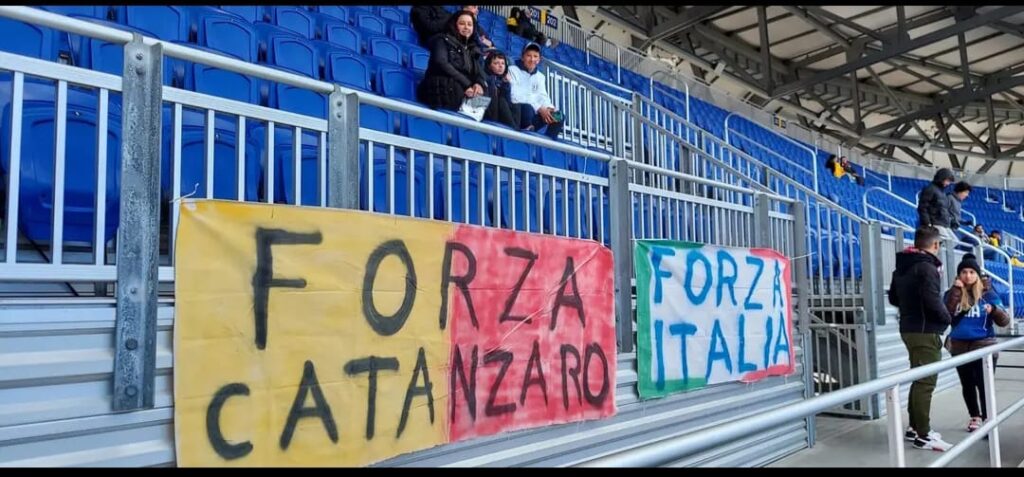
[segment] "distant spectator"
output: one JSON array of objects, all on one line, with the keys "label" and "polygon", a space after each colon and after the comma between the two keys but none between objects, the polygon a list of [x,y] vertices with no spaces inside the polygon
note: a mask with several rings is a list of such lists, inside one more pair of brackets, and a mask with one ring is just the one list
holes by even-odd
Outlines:
[{"label": "distant spectator", "polygon": [[430,56],[425,76],[417,88],[417,96],[421,102],[434,109],[459,110],[464,99],[483,95],[486,83],[479,51],[471,40],[472,33],[475,27],[475,17],[469,12],[461,11],[451,16],[445,33],[434,37],[430,44]]},{"label": "distant spectator", "polygon": [[477,24],[473,34],[473,38],[481,52],[486,52],[495,48],[492,41],[484,28],[479,23],[479,10],[478,6],[466,5],[461,7],[463,11],[467,11],[473,14]]},{"label": "distant spectator", "polygon": [[533,24],[528,12],[525,8],[513,7],[510,12],[510,15],[506,21],[509,31],[530,41],[552,48],[556,46],[560,42],[556,39],[548,39],[544,34],[539,32]]},{"label": "distant spectator", "polygon": [[988,237],[985,233],[984,228],[981,224],[976,224],[973,229],[973,233],[979,240],[987,241]]},{"label": "distant spectator", "polygon": [[410,12],[410,21],[419,38],[419,43],[424,46],[429,46],[431,39],[435,36],[444,33],[451,15],[449,12],[439,5],[420,5],[412,8]]},{"label": "distant spectator", "polygon": [[955,231],[963,224],[961,215],[962,205],[963,201],[968,197],[972,188],[966,181],[960,181],[954,185],[953,192],[948,195],[950,222],[950,228]]},{"label": "distant spectator", "polygon": [[947,168],[943,168],[936,172],[932,182],[920,191],[918,195],[918,228],[930,226],[937,227],[944,240],[956,241],[957,237],[949,227],[951,220],[949,216],[949,200],[945,194],[944,189],[954,182],[953,172]]},{"label": "distant spectator", "polygon": [[509,75],[511,83],[511,99],[519,109],[520,115],[520,128],[527,130],[539,131],[546,128],[545,134],[553,139],[557,139],[563,127],[563,120],[561,112],[557,111],[548,93],[545,75],[539,71],[538,66],[541,60],[540,49],[539,45],[531,42],[524,47],[521,58],[516,64],[509,67]]},{"label": "distant spectator", "polygon": [[[1001,232],[998,230],[992,230],[989,234],[984,243],[990,246],[1001,250],[1000,245],[1002,241],[1001,238]],[[983,251],[983,258],[986,260],[997,260],[996,256],[996,252],[990,249],[988,249]]]},{"label": "distant spectator", "polygon": [[845,156],[838,158],[833,154],[826,159],[825,165],[828,170],[837,180],[846,177],[859,185],[864,185],[864,179],[856,173],[856,171],[853,166]]},{"label": "distant spectator", "polygon": [[485,61],[485,72],[487,80],[486,95],[492,99],[484,115],[485,119],[498,122],[513,128],[519,128],[519,111],[513,104],[511,98],[511,91],[512,87],[509,78],[507,57],[499,51],[493,51],[487,54]]},{"label": "distant spectator", "polygon": [[990,232],[988,243],[994,247],[999,248],[1002,241],[1001,238],[1001,232],[998,230],[994,230]]}]

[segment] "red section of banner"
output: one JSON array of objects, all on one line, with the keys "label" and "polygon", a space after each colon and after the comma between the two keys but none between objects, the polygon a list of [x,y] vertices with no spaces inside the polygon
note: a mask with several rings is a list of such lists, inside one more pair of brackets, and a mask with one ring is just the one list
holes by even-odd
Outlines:
[{"label": "red section of banner", "polygon": [[[452,241],[465,247],[451,245],[449,304],[452,349],[448,387],[449,398],[450,442],[499,432],[610,416],[615,414],[614,398],[616,354],[613,302],[612,253],[598,243],[458,225]],[[459,281],[466,283],[464,292]]]}]

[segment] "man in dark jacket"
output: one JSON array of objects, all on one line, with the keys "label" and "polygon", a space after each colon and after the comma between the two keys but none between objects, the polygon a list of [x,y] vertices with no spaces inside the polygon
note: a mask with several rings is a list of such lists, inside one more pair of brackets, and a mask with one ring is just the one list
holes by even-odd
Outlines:
[{"label": "man in dark jacket", "polygon": [[420,45],[427,47],[431,38],[438,34],[445,32],[451,14],[441,6],[437,5],[420,5],[412,8],[410,12],[411,25],[418,35]]},{"label": "man in dark jacket", "polygon": [[920,191],[918,197],[918,227],[921,228],[930,226],[937,227],[944,239],[956,240],[956,237],[949,228],[950,223],[948,198],[943,190],[950,184],[954,182],[953,172],[947,168],[941,168],[935,175],[932,182]]},{"label": "man in dark jacket", "polygon": [[[914,246],[896,254],[896,268],[893,274],[888,295],[889,303],[899,308],[899,323],[901,336],[908,352],[911,368],[927,365],[940,360],[942,343],[940,337],[952,320],[941,298],[942,288],[939,270],[942,264],[938,257],[941,244],[939,232],[933,227],[923,227],[916,230]],[[914,382],[911,386],[908,407],[910,428],[906,432],[905,439],[913,441],[914,448],[944,451],[951,446],[942,440],[939,434],[931,431],[929,414],[932,396],[937,380],[937,374]]]}]

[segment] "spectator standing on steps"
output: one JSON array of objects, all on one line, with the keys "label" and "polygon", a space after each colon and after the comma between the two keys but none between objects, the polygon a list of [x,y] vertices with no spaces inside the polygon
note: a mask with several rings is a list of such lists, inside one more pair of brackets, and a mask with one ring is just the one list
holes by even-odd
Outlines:
[{"label": "spectator standing on steps", "polygon": [[960,226],[964,224],[961,217],[962,205],[969,195],[972,189],[969,183],[965,181],[960,181],[955,184],[952,193],[948,194],[947,199],[949,203],[950,227],[953,231],[958,230]]},{"label": "spectator standing on steps", "polygon": [[[896,254],[896,268],[893,273],[888,298],[890,304],[899,308],[899,321],[900,333],[909,355],[911,369],[941,360],[941,335],[951,323],[951,317],[941,297],[941,277],[938,269],[942,264],[938,257],[941,246],[940,232],[933,227],[921,227],[915,231],[914,246]],[[913,382],[910,389],[908,409],[910,426],[905,433],[905,440],[912,441],[915,448],[927,450],[946,451],[952,446],[941,439],[941,435],[930,428],[930,412],[932,396],[937,380],[937,374]]]},{"label": "spectator standing on steps", "polygon": [[[955,356],[979,349],[996,343],[994,325],[1005,326],[1010,325],[1010,317],[1002,310],[1000,297],[981,279],[981,270],[975,256],[971,254],[966,254],[957,268],[957,278],[953,285],[946,293],[944,299],[947,309],[952,317],[952,330],[947,339],[947,349]],[[963,398],[969,414],[969,420],[966,427],[968,432],[973,432],[982,426],[987,417],[983,371],[983,361],[981,359],[956,367],[962,388]],[[993,367],[997,357],[993,355]]]},{"label": "spectator standing on steps", "polygon": [[951,218],[949,216],[949,199],[943,190],[955,181],[952,170],[945,167],[936,172],[932,182],[920,191],[918,197],[918,229],[931,226],[937,228],[944,240],[957,241],[957,237],[950,229]]},{"label": "spectator standing on steps", "polygon": [[432,38],[445,32],[451,14],[440,5],[420,5],[412,8],[410,12],[410,22],[414,30],[418,34],[420,46],[429,47]]}]

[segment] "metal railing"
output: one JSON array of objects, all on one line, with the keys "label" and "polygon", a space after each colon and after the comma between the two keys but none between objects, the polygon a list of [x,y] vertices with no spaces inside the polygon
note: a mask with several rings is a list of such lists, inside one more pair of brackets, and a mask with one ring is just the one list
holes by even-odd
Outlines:
[{"label": "metal railing", "polygon": [[[620,122],[624,120],[623,115],[630,105],[630,101],[607,93],[591,86],[585,76],[568,68],[553,62],[544,61],[545,74],[552,101],[557,108],[564,113],[564,124],[562,139],[590,148],[598,148],[611,152],[615,150],[613,140],[616,117]],[[627,135],[624,147],[630,148],[629,139]]]},{"label": "metal railing", "polygon": [[[738,136],[745,141],[745,144],[759,148],[765,151],[777,159],[786,163],[790,166],[806,174],[813,184],[813,189],[815,193],[819,193],[818,167],[816,167],[817,157],[817,150],[808,147],[784,135],[773,132],[767,129],[763,128],[765,133],[774,135],[800,149],[805,151],[809,154],[808,161],[810,168],[782,155],[774,150],[744,134],[730,125],[730,119],[737,113],[729,113],[724,120],[724,140],[731,145],[735,145],[731,139]],[[761,127],[752,122],[754,127]]]},{"label": "metal railing", "polygon": [[[992,355],[997,352],[1024,346],[1024,337],[1019,337],[947,359],[801,401],[754,416],[736,420],[697,432],[682,430],[673,436],[653,442],[647,442],[582,463],[586,467],[650,467],[668,465],[689,455],[733,442],[739,439],[830,410],[849,402],[884,392],[888,409],[887,428],[890,465],[903,468],[906,464],[904,453],[904,430],[900,400],[900,385],[934,375],[980,359],[983,361],[985,389],[995,390],[995,385]],[[998,411],[995,392],[987,392],[986,397],[987,408],[992,413],[990,421],[948,451],[944,456],[932,463],[932,466],[944,466],[960,455],[971,445],[989,435],[990,462],[995,468],[1001,465],[999,424],[1024,406],[1024,397],[1002,411]]]}]

